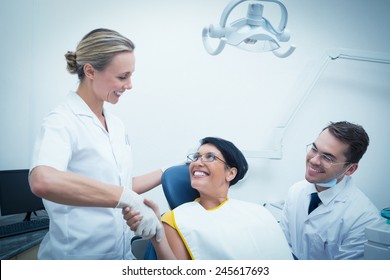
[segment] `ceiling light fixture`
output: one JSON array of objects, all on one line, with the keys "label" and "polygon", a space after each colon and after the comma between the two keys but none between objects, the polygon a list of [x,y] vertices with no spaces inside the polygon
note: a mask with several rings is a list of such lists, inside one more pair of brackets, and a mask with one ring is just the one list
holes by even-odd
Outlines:
[{"label": "ceiling light fixture", "polygon": [[[286,50],[282,51],[279,42],[287,42],[290,38],[290,33],[286,28],[288,15],[286,7],[279,1],[273,0],[233,0],[225,8],[221,16],[219,25],[216,26],[212,25],[203,29],[202,36],[204,46],[207,52],[212,55],[217,55],[223,50],[226,44],[232,45],[247,51],[258,52],[272,51],[277,57],[284,58],[290,55],[296,48],[293,44]],[[264,6],[257,2],[271,2],[279,5],[281,13],[281,18],[278,28],[275,28],[263,15]],[[240,4],[247,1],[249,1],[247,13],[246,17],[237,20],[227,25],[228,18],[233,9]],[[210,46],[209,39],[214,38],[219,39],[219,45],[214,49]]]}]

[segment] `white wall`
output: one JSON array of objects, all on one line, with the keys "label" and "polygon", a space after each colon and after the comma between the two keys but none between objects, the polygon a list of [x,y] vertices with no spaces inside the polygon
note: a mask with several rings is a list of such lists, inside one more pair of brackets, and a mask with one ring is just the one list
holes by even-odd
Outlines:
[{"label": "white wall", "polygon": [[[273,147],[274,129],[290,110],[292,105],[301,95],[299,86],[329,48],[359,49],[375,52],[389,52],[388,30],[390,2],[385,0],[330,0],[326,1],[296,0],[283,0],[289,12],[288,27],[292,34],[290,42],[298,46],[294,54],[286,59],[280,59],[269,53],[257,54],[243,52],[228,46],[219,56],[211,56],[202,48],[201,31],[204,26],[218,23],[220,15],[229,0],[167,1],[104,0],[62,1],[38,0],[1,0],[0,5],[0,50],[1,126],[0,153],[0,169],[28,168],[34,138],[43,117],[64,98],[68,91],[77,88],[77,78],[67,73],[64,55],[68,50],[74,50],[80,38],[92,29],[99,27],[114,28],[136,42],[136,70],[133,90],[122,97],[119,104],[107,107],[121,117],[130,132],[134,152],[135,174],[140,174],[164,165],[184,160],[187,151],[197,145],[199,139],[205,136],[219,136],[231,140],[244,150],[267,150]],[[336,96],[327,94],[333,92],[337,84],[326,83],[326,92],[314,92],[321,102],[312,101],[317,105],[314,112],[304,106],[286,132],[283,142],[283,156],[281,160],[249,159],[251,169],[248,178],[231,193],[235,196],[259,202],[282,200],[290,184],[304,177],[304,144],[313,140],[329,120],[338,121],[337,117],[353,121],[357,120],[371,132],[374,139],[387,139],[390,127],[384,122],[372,127],[377,120],[366,120],[365,115],[355,116],[355,106],[366,106],[368,96],[352,96],[339,101]],[[389,154],[385,141],[374,141],[356,174],[364,190],[379,208],[389,206],[390,189],[385,174],[386,158]],[[377,106],[388,107],[389,101],[387,95],[377,95],[367,115],[375,114]],[[146,194],[165,207],[161,188]],[[272,20],[278,20],[278,10],[266,5],[264,15]],[[331,106],[322,107],[322,100],[329,100],[330,104],[341,102],[343,114]],[[388,93],[389,83],[386,79],[384,85]],[[357,105],[348,106],[350,99]],[[313,113],[317,116],[310,121]]]}]

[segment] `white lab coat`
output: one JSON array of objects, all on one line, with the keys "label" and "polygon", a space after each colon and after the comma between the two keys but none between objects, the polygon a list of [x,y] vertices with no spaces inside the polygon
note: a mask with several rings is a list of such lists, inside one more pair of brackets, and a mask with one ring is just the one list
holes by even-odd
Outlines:
[{"label": "white lab coat", "polygon": [[198,260],[212,259],[211,260],[226,259],[247,260],[251,259],[258,260],[262,259],[281,260],[291,260],[292,256],[284,234],[276,220],[268,210],[257,204],[233,199],[229,199],[214,209],[208,210],[204,209],[197,201],[183,204],[173,210],[176,225],[180,235],[187,247],[192,258]]},{"label": "white lab coat", "polygon": [[[103,182],[131,188],[132,182],[131,170],[132,166],[131,150],[123,124],[119,119],[104,111],[109,134],[104,128],[100,122],[87,105],[75,92],[71,92],[64,103],[51,112],[44,120],[34,148],[31,169],[41,165],[53,167],[59,170],[73,172]],[[90,207],[79,207],[64,205],[44,200],[44,204],[50,218],[50,230],[41,243],[38,255],[38,259],[131,259],[130,242],[132,234],[125,222],[121,213],[121,209]]]},{"label": "white lab coat", "polygon": [[319,193],[322,204],[308,215],[308,208],[310,200],[310,194],[316,191],[314,184],[304,181],[299,182],[293,185],[290,189],[284,207],[281,219],[281,225],[294,255],[299,259],[315,259],[319,260],[336,259],[362,259],[364,254],[365,232],[365,227],[382,222],[378,209],[373,204],[354,184],[351,176],[346,176],[337,185]]}]

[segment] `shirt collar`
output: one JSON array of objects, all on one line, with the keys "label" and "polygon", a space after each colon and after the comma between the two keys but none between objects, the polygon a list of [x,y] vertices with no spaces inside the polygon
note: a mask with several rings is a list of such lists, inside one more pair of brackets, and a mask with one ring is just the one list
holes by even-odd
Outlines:
[{"label": "shirt collar", "polygon": [[[67,98],[67,102],[69,105],[74,114],[82,116],[86,116],[92,118],[93,122],[98,126],[106,133],[107,133],[98,119],[87,104],[76,92],[72,91],[71,91]],[[103,108],[103,114],[105,115],[107,126],[110,127],[109,122],[110,124],[110,119],[104,107]]]},{"label": "shirt collar", "polygon": [[[343,201],[344,199],[342,196],[338,196],[338,195],[345,187],[347,183],[350,179],[350,176],[345,175],[342,180],[333,187],[329,188],[328,189],[318,193],[322,203],[325,205],[328,205],[332,200],[336,200]],[[313,184],[314,190],[315,188]]]},{"label": "shirt collar", "polygon": [[67,101],[74,114],[80,115],[84,115],[92,117],[94,116],[94,114],[87,104],[85,102],[76,92],[72,91],[71,91],[67,98]]}]

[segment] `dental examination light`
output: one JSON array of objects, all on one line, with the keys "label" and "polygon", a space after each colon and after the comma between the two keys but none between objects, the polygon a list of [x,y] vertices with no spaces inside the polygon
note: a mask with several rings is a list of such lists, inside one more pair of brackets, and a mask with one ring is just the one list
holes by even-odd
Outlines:
[{"label": "dental examination light", "polygon": [[[286,7],[280,1],[272,0],[234,0],[225,7],[218,26],[211,25],[203,29],[202,34],[203,44],[208,53],[212,55],[217,55],[223,50],[226,44],[232,45],[247,51],[258,52],[272,51],[277,56],[281,58],[288,57],[296,48],[293,44],[286,50],[282,51],[279,42],[287,42],[290,38],[290,33],[286,28],[288,15]],[[278,28],[275,28],[263,15],[264,6],[257,2],[271,2],[279,5],[281,13],[281,18]],[[233,9],[241,3],[249,1],[247,13],[246,17],[236,20],[229,24],[227,22],[229,16]],[[219,44],[214,50],[209,43],[210,38],[214,38],[219,39]]]}]

